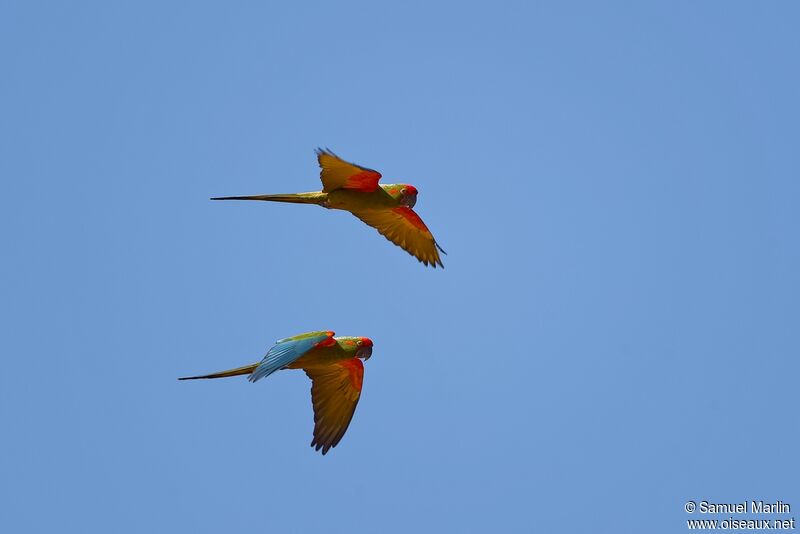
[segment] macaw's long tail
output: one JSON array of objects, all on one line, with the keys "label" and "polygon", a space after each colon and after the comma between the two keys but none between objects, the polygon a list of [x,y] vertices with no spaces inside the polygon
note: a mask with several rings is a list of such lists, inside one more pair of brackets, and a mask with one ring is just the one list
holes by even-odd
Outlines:
[{"label": "macaw's long tail", "polygon": [[327,193],[321,192],[309,192],[307,193],[285,194],[265,195],[243,196],[217,197],[211,198],[211,200],[253,200],[270,201],[294,203],[311,204],[322,204],[327,201]]},{"label": "macaw's long tail", "polygon": [[249,374],[258,366],[260,362],[237,368],[206,375],[183,377],[179,378],[179,380],[209,379],[217,378],[221,378],[242,375]]}]

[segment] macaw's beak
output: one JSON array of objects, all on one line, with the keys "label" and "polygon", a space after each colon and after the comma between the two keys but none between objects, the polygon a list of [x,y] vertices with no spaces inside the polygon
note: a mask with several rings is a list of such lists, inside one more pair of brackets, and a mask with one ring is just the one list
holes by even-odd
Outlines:
[{"label": "macaw's beak", "polygon": [[356,354],[356,357],[364,359],[365,361],[369,359],[372,355],[373,343],[370,339],[365,337],[361,337],[359,342],[360,348]]},{"label": "macaw's beak", "polygon": [[370,345],[366,345],[368,346],[363,346],[357,351],[356,356],[357,358],[361,358],[365,361],[369,359],[371,357],[372,353],[372,346]]}]

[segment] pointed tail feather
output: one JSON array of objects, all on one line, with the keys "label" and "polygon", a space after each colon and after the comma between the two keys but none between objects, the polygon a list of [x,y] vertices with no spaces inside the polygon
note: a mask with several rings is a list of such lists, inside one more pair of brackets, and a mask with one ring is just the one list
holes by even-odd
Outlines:
[{"label": "pointed tail feather", "polygon": [[311,192],[309,193],[283,194],[265,195],[241,196],[215,197],[210,200],[251,200],[270,201],[294,203],[309,204],[323,204],[327,199],[327,194],[322,192]]},{"label": "pointed tail feather", "polygon": [[197,376],[183,377],[177,379],[180,380],[185,380],[206,379],[221,378],[242,375],[249,374],[260,364],[255,363],[246,366],[210,374]]}]

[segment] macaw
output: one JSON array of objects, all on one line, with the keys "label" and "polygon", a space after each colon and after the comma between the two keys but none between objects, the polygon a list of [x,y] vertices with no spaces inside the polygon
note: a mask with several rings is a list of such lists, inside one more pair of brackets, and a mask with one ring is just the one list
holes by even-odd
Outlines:
[{"label": "macaw", "polygon": [[418,191],[412,184],[378,184],[382,175],[378,172],[343,160],[328,150],[317,149],[318,162],[321,169],[320,176],[323,187],[322,191],[290,194],[216,197],[210,200],[258,200],[321,205],[325,208],[347,210],[368,225],[377,229],[379,233],[414,256],[425,265],[443,267],[439,252],[445,253],[422,220],[413,209],[416,202]]},{"label": "macaw", "polygon": [[361,359],[368,360],[372,355],[373,342],[367,337],[335,337],[334,331],[316,331],[278,340],[260,362],[211,374],[178,378],[183,380],[208,379],[247,375],[250,382],[255,382],[281,369],[303,369],[312,382],[311,393],[315,424],[311,446],[324,455],[341,440],[351,421],[361,394],[364,368]]}]

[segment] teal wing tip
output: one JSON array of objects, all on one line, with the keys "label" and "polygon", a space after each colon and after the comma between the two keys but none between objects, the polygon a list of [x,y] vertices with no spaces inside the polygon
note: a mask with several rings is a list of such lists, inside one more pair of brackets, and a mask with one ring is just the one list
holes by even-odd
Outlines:
[{"label": "teal wing tip", "polygon": [[268,375],[272,372],[265,366],[259,366],[251,372],[248,376],[248,382],[254,383]]}]

